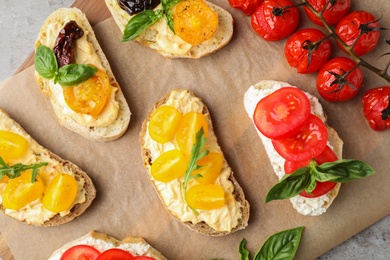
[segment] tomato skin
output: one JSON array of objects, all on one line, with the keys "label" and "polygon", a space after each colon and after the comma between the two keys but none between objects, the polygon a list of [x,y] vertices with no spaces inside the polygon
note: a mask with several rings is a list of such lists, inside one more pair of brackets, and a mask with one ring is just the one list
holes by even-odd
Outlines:
[{"label": "tomato skin", "polygon": [[356,89],[352,88],[346,84],[341,85],[339,84],[331,84],[337,78],[329,72],[332,72],[341,75],[345,72],[347,72],[356,66],[356,63],[350,59],[345,57],[337,57],[329,61],[322,67],[318,73],[316,82],[316,86],[317,90],[321,97],[328,101],[333,102],[341,101],[340,102],[349,100],[356,96],[362,85],[363,79],[363,73],[359,66],[355,69],[346,77],[346,81]]},{"label": "tomato skin", "polygon": [[154,140],[158,142],[163,144],[167,142],[172,140],[175,134],[176,129],[180,122],[182,115],[177,109],[172,106],[159,106],[154,112],[151,117],[148,125],[148,129],[150,137]]},{"label": "tomato skin", "polygon": [[287,60],[290,66],[297,68],[297,72],[303,74],[307,73],[311,73],[319,70],[328,60],[330,56],[331,52],[331,44],[328,39],[324,40],[313,52],[309,66],[308,65],[309,50],[303,48],[306,41],[311,41],[309,42],[314,43],[326,37],[321,31],[311,28],[299,30],[295,33],[287,40],[284,51]]},{"label": "tomato skin", "polygon": [[127,251],[117,248],[111,248],[113,249],[109,249],[100,254],[96,260],[130,260],[134,259],[134,256]]},{"label": "tomato skin", "polygon": [[[378,22],[373,23],[376,19],[372,14],[365,11],[354,11],[341,19],[337,25],[335,30],[337,35],[350,47],[360,35],[360,31],[359,27],[364,24],[370,23],[368,27],[376,28],[380,27]],[[368,53],[374,49],[377,44],[380,34],[381,33],[377,30],[371,31],[362,35],[356,44],[353,49],[356,54],[361,56]],[[338,45],[341,49],[345,51],[343,47],[338,43]]]},{"label": "tomato skin", "polygon": [[272,143],[276,151],[285,159],[291,161],[302,161],[317,157],[318,155],[322,153],[325,148],[327,144],[328,138],[328,133],[325,125],[323,121],[318,117],[312,114],[310,114],[308,119],[305,124],[300,130],[297,134],[291,137],[287,137],[282,139],[272,139]]},{"label": "tomato skin", "polygon": [[252,14],[256,9],[264,0],[229,0],[229,3],[232,8],[235,8],[240,10],[244,12],[244,14],[248,16]]},{"label": "tomato skin", "polygon": [[217,178],[221,172],[223,162],[223,158],[222,154],[213,152],[211,152],[206,156],[197,161],[197,165],[202,166],[200,169],[193,171],[193,175],[197,174],[201,174],[203,176],[195,179],[198,183],[206,184],[209,183],[214,183]]},{"label": "tomato skin", "polygon": [[100,254],[100,252],[95,248],[91,246],[87,245],[76,245],[66,250],[62,256],[61,256],[60,260],[74,260],[78,259],[87,260],[96,260]]},{"label": "tomato skin", "polygon": [[298,25],[299,19],[299,13],[297,7],[293,7],[286,9],[282,15],[274,15],[273,12],[274,7],[279,8],[287,6],[292,6],[295,4],[289,0],[266,0],[261,4],[259,5],[251,17],[251,24],[256,33],[266,40],[269,41],[275,41],[280,40],[286,37],[295,31]]},{"label": "tomato skin", "polygon": [[382,131],[386,129],[390,128],[390,118],[388,115],[388,111],[385,115],[385,119],[382,118],[382,112],[389,107],[390,86],[381,86],[383,87],[374,88],[367,91],[363,96],[362,101],[363,107],[363,111],[364,115],[368,122],[371,128],[376,131]]},{"label": "tomato skin", "polygon": [[217,209],[223,207],[225,204],[225,198],[224,191],[221,186],[214,184],[198,184],[193,186],[187,191],[186,196],[186,201],[189,206],[195,209],[208,210]]},{"label": "tomato skin", "polygon": [[155,258],[147,256],[135,256],[134,259],[141,260],[155,260]]},{"label": "tomato skin", "polygon": [[180,150],[174,149],[161,154],[161,155],[153,161],[151,168],[151,176],[158,181],[167,183],[184,175],[187,169],[188,165],[189,158],[183,154]]},{"label": "tomato skin", "polygon": [[29,144],[27,140],[22,136],[16,133],[8,131],[2,130],[0,130],[0,157],[1,157],[6,161],[7,161],[20,158],[26,154],[28,150]]},{"label": "tomato skin", "polygon": [[[343,17],[347,14],[350,8],[351,4],[351,0],[337,0],[335,4],[333,6],[329,5],[328,5],[323,13],[323,16],[326,22],[330,25],[336,25],[340,20]],[[309,0],[307,1],[316,11],[320,12],[323,8],[329,1],[327,0]],[[304,9],[306,14],[310,20],[316,24],[323,26],[322,22],[321,21],[310,9],[305,6]]]}]

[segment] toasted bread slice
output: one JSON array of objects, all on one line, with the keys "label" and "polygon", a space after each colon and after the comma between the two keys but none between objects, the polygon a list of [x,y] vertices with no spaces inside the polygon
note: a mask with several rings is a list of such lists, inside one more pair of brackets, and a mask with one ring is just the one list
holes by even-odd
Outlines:
[{"label": "toasted bread slice", "polygon": [[[59,91],[54,91],[53,80],[43,78],[35,71],[34,76],[42,91],[50,100],[59,123],[72,131],[92,140],[101,141],[109,141],[117,139],[125,133],[128,127],[130,120],[131,113],[128,104],[114,75],[107,59],[97,40],[93,30],[84,13],[76,8],[60,8],[52,13],[46,20],[41,28],[37,39],[34,45],[35,49],[42,44],[52,49],[59,32],[68,21],[72,20],[76,20],[77,24],[84,30],[84,36],[75,42],[74,58],[93,65],[106,72],[109,78],[110,84],[113,88],[109,101],[114,104],[117,110],[115,120],[111,120],[111,114],[109,124],[101,123],[108,111],[113,105],[106,104],[104,109],[92,123],[86,122],[91,120],[90,116],[80,114],[71,110],[65,102],[63,97],[58,93]],[[80,44],[79,41],[86,41]]]},{"label": "toasted bread slice", "polygon": [[[183,196],[182,184],[183,176],[168,183],[160,182],[154,179],[150,172],[153,162],[162,152],[164,146],[151,139],[148,130],[148,124],[153,113],[158,107],[165,105],[169,105],[173,106],[183,114],[190,112],[202,113],[207,118],[208,126],[207,149],[223,154],[215,136],[209,111],[201,99],[195,96],[192,92],[182,89],[175,89],[156,102],[149,111],[143,124],[140,134],[140,140],[144,165],[147,170],[150,179],[161,200],[167,209],[175,218],[188,227],[205,235],[212,236],[222,236],[238,230],[243,229],[248,225],[250,205],[246,199],[243,191],[233,175],[233,171],[227,162],[223,157],[222,171],[216,182],[220,183],[224,190],[227,203],[222,209],[200,211],[200,215],[195,215],[194,213],[186,203]],[[172,204],[172,197],[168,195],[176,196]],[[167,150],[173,149],[169,147]],[[209,217],[213,214],[214,217]]]},{"label": "toasted bread slice", "polygon": [[[10,131],[18,134],[24,137],[29,143],[29,149],[27,155],[22,158],[24,164],[26,161],[30,163],[48,162],[47,166],[42,168],[47,174],[50,178],[54,177],[55,172],[59,172],[73,175],[78,183],[78,195],[76,196],[76,200],[69,210],[65,212],[55,213],[47,210],[43,208],[41,199],[33,202],[24,207],[19,210],[13,210],[5,209],[1,203],[1,193],[2,195],[6,184],[0,185],[0,210],[8,216],[30,225],[39,226],[57,226],[68,222],[79,216],[90,206],[96,195],[96,191],[93,183],[89,176],[75,164],[63,159],[40,145],[16,122],[12,119],[4,111],[0,109],[0,130]],[[48,179],[49,177],[44,177]]]},{"label": "toasted bread slice", "polygon": [[[233,19],[230,13],[224,9],[216,5],[206,1],[207,5],[215,12],[218,13],[218,17],[219,21],[217,30],[212,38],[198,45],[194,45],[191,47],[184,53],[175,53],[166,48],[162,48],[158,43],[157,39],[159,34],[164,33],[160,30],[170,30],[166,25],[165,17],[161,19],[159,26],[151,26],[148,28],[136,38],[133,40],[152,49],[156,52],[167,58],[199,58],[213,53],[219,50],[230,42],[233,34]],[[105,0],[107,6],[120,30],[123,33],[128,22],[135,15],[130,15],[120,7],[117,0]],[[160,6],[155,8],[161,8]]]},{"label": "toasted bread slice", "polygon": [[[306,215],[317,216],[325,213],[337,195],[341,185],[338,183],[331,191],[326,194],[316,198],[306,198],[299,195],[290,199],[293,206],[300,214]],[[280,88],[291,85],[287,83],[269,80],[263,80],[248,89],[244,97],[244,105],[249,117],[250,117],[253,122],[253,114],[257,104],[262,98]],[[262,141],[275,173],[280,179],[285,175],[284,170],[284,160],[274,149],[270,139],[261,134],[261,132],[255,127],[258,134]],[[326,125],[328,132],[328,140],[330,145],[339,159],[342,159],[342,149],[343,143],[334,129]],[[316,97],[306,93],[311,103],[312,113],[318,116],[326,123],[326,117],[321,105]]]}]

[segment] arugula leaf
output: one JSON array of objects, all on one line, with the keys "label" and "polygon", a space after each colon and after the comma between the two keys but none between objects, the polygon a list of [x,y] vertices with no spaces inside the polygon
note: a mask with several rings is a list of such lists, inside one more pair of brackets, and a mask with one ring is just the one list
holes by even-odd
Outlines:
[{"label": "arugula leaf", "polygon": [[155,10],[157,11],[149,10],[145,10],[141,12],[140,12],[130,19],[125,28],[124,33],[122,38],[122,42],[126,42],[134,39],[148,27],[153,24],[164,15],[162,10]]},{"label": "arugula leaf", "polygon": [[46,79],[50,79],[54,78],[58,70],[58,66],[55,54],[54,53],[51,49],[43,45],[39,45],[36,51],[36,53],[34,57],[34,63],[35,69],[38,73],[41,76]]},{"label": "arugula leaf", "polygon": [[48,165],[48,163],[47,162],[43,162],[35,164],[26,165],[19,163],[16,164],[11,166],[6,163],[3,159],[4,158],[0,157],[0,180],[3,176],[7,176],[11,179],[16,178],[20,176],[22,172],[27,170],[32,169],[32,177],[31,181],[32,183],[36,181],[36,178],[38,174],[39,170],[40,167]]},{"label": "arugula leaf", "polygon": [[56,83],[58,82],[62,86],[74,86],[83,82],[87,80],[94,75],[95,75],[98,70],[97,68],[84,64],[70,64],[60,68],[59,71],[58,76],[56,77],[54,82]]},{"label": "arugula leaf", "polygon": [[245,247],[246,243],[246,239],[245,238],[240,242],[239,246],[240,260],[249,260],[249,252]]}]

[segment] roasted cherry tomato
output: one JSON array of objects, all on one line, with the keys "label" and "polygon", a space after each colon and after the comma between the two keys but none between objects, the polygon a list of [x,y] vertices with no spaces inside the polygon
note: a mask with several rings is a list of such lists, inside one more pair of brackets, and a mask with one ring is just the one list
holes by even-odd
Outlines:
[{"label": "roasted cherry tomato", "polygon": [[68,106],[74,111],[78,113],[85,114],[89,115],[93,117],[97,117],[103,109],[109,98],[110,97],[111,89],[109,78],[105,72],[98,70],[96,74],[87,80],[75,86],[67,87],[63,87],[63,92],[65,101]]},{"label": "roasted cherry tomato", "polygon": [[268,41],[275,41],[280,40],[286,37],[295,31],[298,25],[299,19],[299,15],[298,8],[294,7],[294,3],[289,0],[266,0],[261,4],[259,5],[251,17],[251,24],[254,30],[263,38]]},{"label": "roasted cherry tomato", "polygon": [[58,173],[49,183],[45,191],[45,194],[43,198],[43,206],[47,209],[53,212],[58,213],[70,209],[71,206],[76,197],[78,189],[77,183],[74,177],[68,174]]},{"label": "roasted cherry tomato", "polygon": [[208,210],[217,209],[223,207],[225,204],[225,197],[224,190],[219,185],[213,184],[198,184],[191,187],[187,192],[186,197],[186,201],[189,206],[195,209]]},{"label": "roasted cherry tomato", "polygon": [[264,0],[229,0],[229,3],[232,8],[240,9],[241,10],[248,16],[252,14],[256,9]]},{"label": "roasted cherry tomato", "polygon": [[202,167],[201,168],[197,170],[193,171],[193,174],[198,174],[202,175],[202,177],[196,178],[196,182],[204,184],[210,183],[214,183],[217,178],[221,172],[223,160],[223,158],[222,154],[213,152],[211,152],[206,156],[197,161],[197,164]]},{"label": "roasted cherry tomato", "polygon": [[276,139],[283,138],[287,136],[295,135],[305,123],[309,116],[311,110],[310,105],[310,101],[303,91],[294,87],[284,87],[261,99],[257,105],[253,117],[254,122],[258,130],[265,136],[269,138]]},{"label": "roasted cherry tomato", "polygon": [[113,249],[109,249],[100,254],[96,260],[130,260],[134,259],[134,256],[127,251],[117,248],[111,248]]},{"label": "roasted cherry tomato", "polygon": [[152,139],[158,142],[163,144],[167,142],[172,140],[175,134],[177,126],[179,125],[182,116],[180,112],[175,108],[171,106],[159,106],[154,112],[151,117],[148,127],[149,134]]},{"label": "roasted cherry tomato", "polygon": [[[317,90],[321,96],[326,100],[331,102],[342,101],[346,101],[351,99],[357,94],[360,89],[362,85],[363,79],[363,73],[360,67],[356,67],[356,63],[350,59],[345,57],[337,57],[329,61],[322,67],[318,73],[317,78],[316,84]],[[350,70],[353,71],[347,75]]]},{"label": "roasted cherry tomato", "polygon": [[32,178],[32,170],[27,171],[22,173],[19,177],[9,180],[3,192],[2,197],[2,204],[5,208],[14,210],[18,210],[22,208],[31,202],[36,200],[42,197],[44,190],[44,186],[39,177],[35,182],[31,182]]},{"label": "roasted cherry tomato", "polygon": [[[352,46],[361,34],[361,36],[353,48],[354,52],[358,55],[363,55],[373,50],[377,44],[380,34],[379,29],[379,24],[373,15],[365,11],[355,11],[342,18],[336,27],[336,33],[348,46]],[[344,48],[338,43],[339,47],[344,50]]]},{"label": "roasted cherry tomato", "polygon": [[179,36],[183,40],[188,43],[192,45],[197,45],[211,38],[214,34],[218,26],[218,14],[213,11],[203,0],[185,0],[180,2],[175,6],[175,10],[173,14],[174,28],[175,34]]},{"label": "roasted cherry tomato", "polygon": [[66,250],[63,254],[60,260],[79,260],[77,259],[84,260],[96,260],[100,254],[98,250],[91,246],[87,245],[76,245]]},{"label": "roasted cherry tomato", "polygon": [[10,160],[17,159],[23,156],[27,153],[29,145],[28,141],[22,136],[16,133],[8,131],[2,130],[0,130],[0,157],[1,157],[6,161]]},{"label": "roasted cherry tomato", "polygon": [[276,140],[273,138],[272,143],[275,149],[281,156],[287,160],[292,161],[302,161],[317,157],[318,155],[322,153],[325,148],[327,144],[328,138],[328,133],[325,125],[323,121],[318,117],[312,114],[310,114],[308,119],[304,125],[296,135],[294,136]]},{"label": "roasted cherry tomato", "polygon": [[[336,0],[334,4],[332,5],[329,0],[309,0],[307,1],[317,12],[321,12],[324,7],[325,7],[323,14],[325,21],[330,25],[334,25],[338,23],[342,17],[344,17],[348,12],[350,8],[351,4],[351,0]],[[309,8],[305,6],[304,9],[309,19],[315,23],[319,25],[323,25],[321,21]]]},{"label": "roasted cherry tomato", "polygon": [[[326,182],[317,182],[315,189],[313,190],[311,194],[308,194],[305,190],[300,193],[301,196],[309,198],[312,198],[321,196],[327,193],[335,187],[337,183],[328,181]],[[336,155],[333,151],[329,146],[326,146],[324,150],[320,155],[315,158],[314,159],[318,165],[320,165],[326,162],[332,162],[337,160],[338,159]],[[295,162],[286,160],[284,165],[284,169],[286,174],[290,174],[292,173],[299,168],[303,167],[308,166],[311,160],[311,159],[308,160]]]},{"label": "roasted cherry tomato", "polygon": [[382,87],[370,89],[364,95],[362,101],[363,105],[363,109],[364,115],[368,122],[370,126],[373,130],[380,131],[390,128],[390,105],[389,100],[390,90],[390,86],[382,86]]},{"label": "roasted cherry tomato", "polygon": [[290,66],[296,68],[298,73],[311,73],[319,70],[328,60],[330,56],[331,52],[331,43],[321,31],[311,28],[299,30],[295,33],[287,40],[284,51],[287,60]]},{"label": "roasted cherry tomato", "polygon": [[188,166],[189,159],[179,150],[175,149],[166,152],[160,155],[152,164],[151,169],[151,173],[154,179],[158,181],[165,182],[169,182],[180,177],[184,175]]}]

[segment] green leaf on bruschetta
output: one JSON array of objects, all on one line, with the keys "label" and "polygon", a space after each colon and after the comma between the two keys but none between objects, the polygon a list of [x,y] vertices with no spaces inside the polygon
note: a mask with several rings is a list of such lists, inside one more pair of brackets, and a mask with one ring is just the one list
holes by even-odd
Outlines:
[{"label": "green leaf on bruschetta", "polygon": [[140,12],[130,19],[125,28],[124,33],[122,38],[122,42],[126,42],[134,39],[148,27],[153,24],[160,19],[163,15],[163,11],[161,10],[145,10],[141,12]]}]

